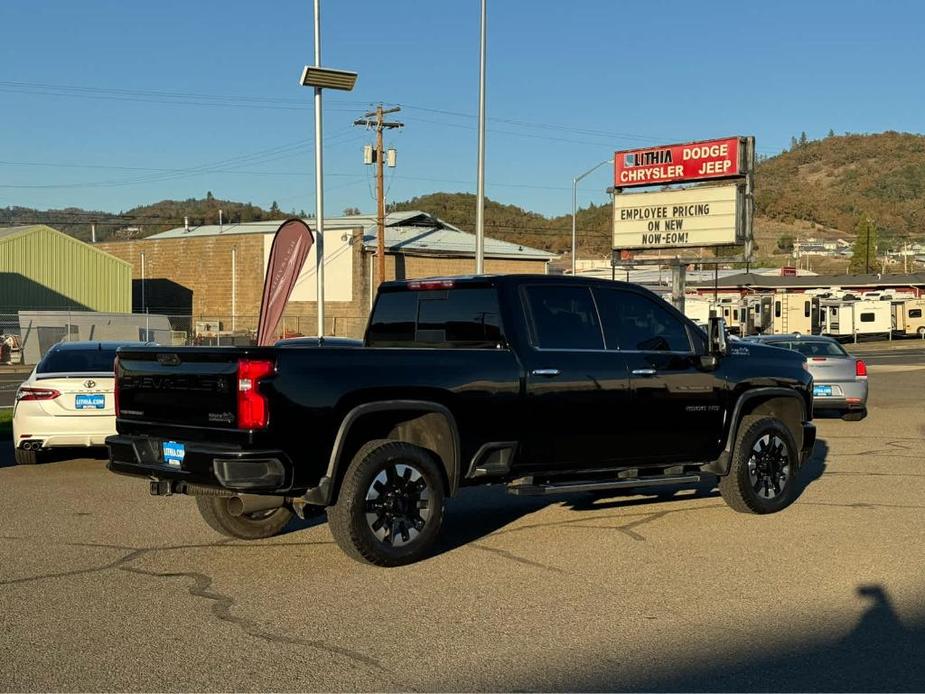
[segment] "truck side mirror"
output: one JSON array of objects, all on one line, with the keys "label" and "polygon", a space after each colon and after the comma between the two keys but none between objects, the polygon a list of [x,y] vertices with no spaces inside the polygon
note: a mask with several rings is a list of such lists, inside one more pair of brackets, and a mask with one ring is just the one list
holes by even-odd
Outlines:
[{"label": "truck side mirror", "polygon": [[725,320],[721,317],[715,316],[711,316],[709,320],[708,329],[708,341],[710,354],[716,356],[725,356],[728,352],[727,337]]}]

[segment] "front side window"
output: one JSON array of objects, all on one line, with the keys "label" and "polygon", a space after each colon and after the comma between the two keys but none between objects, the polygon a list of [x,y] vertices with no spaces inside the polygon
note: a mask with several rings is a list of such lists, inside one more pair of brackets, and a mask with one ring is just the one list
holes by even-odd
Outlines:
[{"label": "front side window", "polygon": [[685,324],[661,301],[634,292],[616,289],[595,289],[595,295],[604,330],[607,348],[629,351],[660,351],[691,352],[691,345]]},{"label": "front side window", "polygon": [[805,301],[804,304],[804,316],[808,318],[811,314],[811,302],[809,301]]},{"label": "front side window", "polygon": [[860,322],[875,322],[875,314],[872,312],[864,312],[860,314]]},{"label": "front side window", "polygon": [[775,301],[775,317],[781,317],[781,301]]},{"label": "front side window", "polygon": [[604,347],[600,326],[591,293],[588,287],[543,285],[536,285],[525,288],[526,301],[532,324],[534,345],[546,349],[600,350]]},{"label": "front side window", "polygon": [[922,310],[920,309],[910,309],[907,315],[911,318],[921,318],[922,316]]}]

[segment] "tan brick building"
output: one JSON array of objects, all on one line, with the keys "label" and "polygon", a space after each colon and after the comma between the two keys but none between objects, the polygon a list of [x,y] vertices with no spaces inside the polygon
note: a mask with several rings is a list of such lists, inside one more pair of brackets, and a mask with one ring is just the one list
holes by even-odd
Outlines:
[{"label": "tan brick building", "polygon": [[[180,329],[195,333],[221,325],[223,333],[255,330],[269,249],[279,221],[175,229],[141,240],[101,243],[97,247],[132,264],[133,311],[189,317],[172,321]],[[372,214],[328,219],[325,223],[325,306],[326,334],[360,337],[364,329],[377,281],[375,274],[376,224]],[[386,222],[386,279],[471,274],[474,270],[475,236],[422,212],[389,213]],[[545,251],[493,239],[485,239],[485,268],[488,273],[546,273],[547,263],[555,257]],[[316,333],[315,250],[313,246],[287,307],[283,328],[288,333]]]}]

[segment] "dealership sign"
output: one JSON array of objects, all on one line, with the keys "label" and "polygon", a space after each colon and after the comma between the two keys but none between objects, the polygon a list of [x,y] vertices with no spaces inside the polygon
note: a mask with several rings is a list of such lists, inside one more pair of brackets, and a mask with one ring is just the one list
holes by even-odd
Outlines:
[{"label": "dealership sign", "polygon": [[644,249],[732,245],[743,241],[745,233],[745,187],[737,182],[713,185],[705,185],[673,190],[614,195],[613,249]]},{"label": "dealership sign", "polygon": [[619,188],[662,185],[666,184],[736,177],[745,174],[745,148],[741,137],[719,139],[642,149],[616,151],[614,157],[614,187]]}]

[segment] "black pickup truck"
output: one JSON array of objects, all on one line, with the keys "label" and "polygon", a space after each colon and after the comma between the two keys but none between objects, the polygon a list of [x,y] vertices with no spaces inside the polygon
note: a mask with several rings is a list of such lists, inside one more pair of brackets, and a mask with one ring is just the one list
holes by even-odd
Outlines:
[{"label": "black pickup truck", "polygon": [[108,438],[111,471],[150,479],[151,494],[193,494],[206,523],[225,535],[254,539],[278,534],[292,517],[325,507],[337,543],[355,559],[385,566],[405,564],[425,556],[435,543],[443,521],[445,500],[465,485],[505,484],[511,493],[535,495],[672,485],[718,476],[722,497],[737,512],[772,513],[787,507],[797,495],[796,476],[815,439],[812,411],[812,381],[802,354],[728,339],[721,319],[711,319],[708,335],[655,294],[632,284],[565,277],[520,275],[387,282],[381,285],[363,341],[290,340],[273,347],[123,348],[116,362],[117,435]]}]

